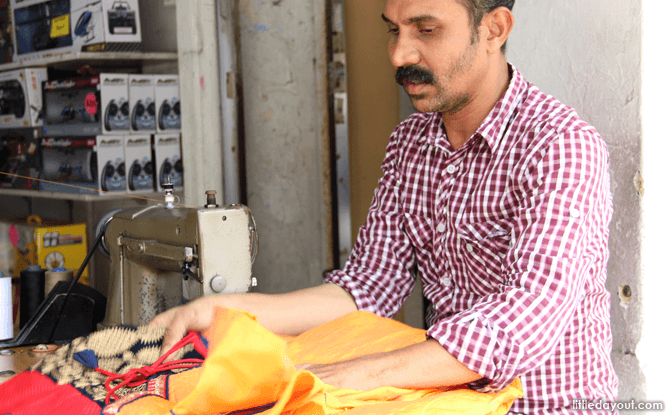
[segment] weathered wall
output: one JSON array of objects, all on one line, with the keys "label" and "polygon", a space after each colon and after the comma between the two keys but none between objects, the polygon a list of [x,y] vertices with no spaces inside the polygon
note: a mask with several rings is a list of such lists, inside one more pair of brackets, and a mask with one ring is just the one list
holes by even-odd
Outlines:
[{"label": "weathered wall", "polygon": [[[636,353],[642,327],[642,313],[640,267],[640,178],[641,125],[640,120],[641,0],[592,0],[584,2],[569,0],[536,0],[531,2],[517,2],[514,11],[516,22],[508,47],[508,59],[517,66],[528,80],[577,110],[583,119],[595,126],[608,143],[611,159],[611,183],[614,200],[614,214],[610,229],[610,256],[607,287],[612,296],[613,361],[620,380],[619,400],[644,399],[644,378]],[[621,306],[617,291],[624,285],[631,286],[632,300],[627,307]]]},{"label": "weathered wall", "polygon": [[248,203],[256,218],[260,235],[260,248],[253,272],[258,279],[258,290],[264,292],[284,292],[320,284],[323,272],[333,265],[332,218],[331,214],[329,132],[326,92],[327,78],[325,0],[239,0],[240,52],[243,93],[247,193]]}]

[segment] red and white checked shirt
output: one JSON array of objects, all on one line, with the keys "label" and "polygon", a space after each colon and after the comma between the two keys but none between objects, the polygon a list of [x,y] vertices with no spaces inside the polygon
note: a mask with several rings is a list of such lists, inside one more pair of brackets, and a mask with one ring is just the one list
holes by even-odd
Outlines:
[{"label": "red and white checked shirt", "polygon": [[609,225],[612,209],[606,144],[594,128],[580,119],[574,110],[538,90],[510,65],[512,77],[509,87],[474,135],[457,151],[448,142],[440,113],[416,113],[398,126],[390,137],[380,179],[368,216],[344,270],[331,272],[325,280],[339,285],[352,294],[359,308],[389,317],[394,315],[412,290],[414,266],[424,285],[424,295],[432,304],[427,316],[428,337],[433,338],[462,363],[485,378],[469,386],[480,391],[498,391],[519,376],[526,395],[515,403],[510,413],[567,414],[574,399],[615,401],[618,384],[611,362],[610,297],[605,288]]}]

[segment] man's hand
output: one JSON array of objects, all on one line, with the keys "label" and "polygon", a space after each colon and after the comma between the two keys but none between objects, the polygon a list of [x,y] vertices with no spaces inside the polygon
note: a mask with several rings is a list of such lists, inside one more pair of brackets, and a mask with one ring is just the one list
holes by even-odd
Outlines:
[{"label": "man's hand", "polygon": [[184,337],[189,330],[200,332],[207,330],[211,324],[214,313],[214,309],[216,305],[213,300],[216,297],[202,297],[185,305],[176,307],[166,311],[155,317],[149,324],[151,326],[167,326],[167,330],[165,334],[161,350],[161,355],[168,351],[171,347]]}]

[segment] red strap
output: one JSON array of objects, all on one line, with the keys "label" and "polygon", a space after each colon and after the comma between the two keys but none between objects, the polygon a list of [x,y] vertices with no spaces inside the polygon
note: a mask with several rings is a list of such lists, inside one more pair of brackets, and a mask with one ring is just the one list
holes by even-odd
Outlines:
[{"label": "red strap", "polygon": [[[129,370],[126,374],[117,374],[110,372],[98,367],[95,368],[96,371],[109,377],[105,383],[105,388],[109,391],[104,404],[109,405],[112,397],[115,400],[119,399],[115,392],[122,387],[136,387],[141,385],[146,382],[147,378],[158,373],[178,369],[186,369],[201,365],[204,359],[181,359],[164,363],[167,358],[173,353],[188,344],[193,344],[195,351],[203,356],[207,356],[207,350],[200,337],[197,333],[191,331],[168,351],[159,358],[156,362],[151,365]],[[112,382],[120,381],[120,382],[112,386]]]}]

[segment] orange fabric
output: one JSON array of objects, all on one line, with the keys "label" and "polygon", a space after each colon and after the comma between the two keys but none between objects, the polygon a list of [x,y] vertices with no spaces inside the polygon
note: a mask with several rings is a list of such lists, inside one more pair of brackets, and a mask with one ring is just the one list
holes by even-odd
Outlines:
[{"label": "orange fabric", "polygon": [[218,309],[213,326],[205,335],[209,340],[209,354],[202,367],[170,376],[168,401],[155,396],[140,398],[115,409],[121,414],[206,414],[217,414],[257,408],[254,412],[238,412],[245,413],[312,415],[330,415],[347,411],[347,415],[374,414],[414,415],[477,414],[505,414],[515,398],[523,396],[518,379],[498,394],[485,394],[463,388],[446,391],[434,389],[415,390],[384,387],[369,391],[358,391],[326,385],[309,372],[295,370],[294,363],[327,363],[395,349],[423,341],[426,331],[411,328],[393,320],[381,318],[366,312],[356,312],[287,340],[273,334],[260,326],[251,314],[227,309]]}]

